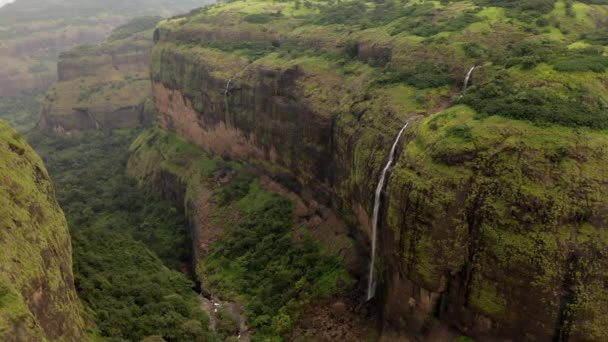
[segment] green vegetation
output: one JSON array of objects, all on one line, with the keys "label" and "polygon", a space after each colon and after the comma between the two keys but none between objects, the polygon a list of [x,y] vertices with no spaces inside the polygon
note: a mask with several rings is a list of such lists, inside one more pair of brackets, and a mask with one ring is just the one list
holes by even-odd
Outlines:
[{"label": "green vegetation", "polygon": [[59,58],[58,71],[60,78],[47,93],[43,101],[39,129],[46,131],[54,131],[71,132],[97,128],[107,129],[140,127],[152,120],[153,112],[147,102],[150,92],[148,69],[148,55],[152,45],[153,28],[160,19],[159,17],[140,17],[114,30],[110,37],[101,44],[80,46],[62,53]]},{"label": "green vegetation", "polygon": [[25,133],[33,129],[38,119],[40,108],[40,98],[37,96],[28,96],[24,95],[22,96],[0,97],[0,118],[6,121],[11,126],[21,133]]},{"label": "green vegetation", "polygon": [[147,246],[136,240],[127,233],[101,228],[87,228],[79,231],[77,226],[73,234],[76,285],[81,299],[93,313],[101,335],[112,341],[137,341],[147,336],[160,335],[167,341],[206,341],[211,337],[207,331],[207,316],[199,309],[197,295],[192,289],[194,284],[181,273],[167,268]]},{"label": "green vegetation", "polygon": [[[157,129],[151,129],[141,134],[131,147],[132,156],[129,162],[130,173],[141,179],[150,179],[160,172],[172,174],[186,182],[186,202],[191,203],[201,189],[213,189],[212,212],[213,225],[221,226],[223,231],[220,239],[212,245],[210,253],[201,260],[197,272],[205,289],[218,293],[223,298],[245,304],[249,326],[254,329],[254,341],[278,340],[287,337],[293,326],[299,319],[301,310],[318,299],[338,294],[352,286],[352,280],[345,270],[340,257],[327,251],[302,227],[294,227],[292,202],[286,198],[263,190],[247,166],[239,163],[224,161],[218,158],[212,159],[197,147],[184,141],[173,134]],[[224,331],[219,333],[226,336],[235,329],[233,319],[219,315],[219,319]],[[219,184],[215,178],[215,173],[231,175],[229,183]]]},{"label": "green vegetation", "polygon": [[434,20],[437,13],[435,6],[431,3],[414,4],[405,8],[402,1],[391,0],[376,2],[371,2],[360,0],[334,3],[330,2],[326,5],[318,5],[320,13],[309,20],[312,23],[326,25],[334,24],[353,25],[358,25],[362,28],[378,27],[393,22],[392,36],[404,32],[408,32],[414,35],[429,37],[441,32],[461,30],[471,24],[480,20],[474,15],[475,11],[465,11],[461,14],[442,17],[438,20]]},{"label": "green vegetation", "polygon": [[413,68],[403,68],[392,71],[386,72],[384,77],[379,79],[377,82],[381,84],[400,83],[404,83],[420,89],[435,88],[451,84],[453,81],[447,69],[447,65],[441,64],[437,64],[427,61],[416,64]]},{"label": "green vegetation", "polygon": [[128,146],[138,132],[134,131],[115,131],[105,133],[99,132],[68,138],[41,136],[33,136],[32,141],[45,160],[58,190],[59,201],[64,209],[73,235],[75,282],[81,298],[91,312],[102,336],[107,337],[110,341],[139,340],[147,336],[160,335],[168,341],[205,341],[211,338],[207,330],[207,318],[199,307],[197,295],[193,290],[194,284],[181,271],[188,271],[191,245],[186,223],[181,213],[169,203],[137,188],[135,181],[126,175],[126,167]]},{"label": "green vegetation", "polygon": [[[606,148],[608,141],[605,133],[583,128],[572,129],[553,125],[538,126],[497,116],[480,119],[475,111],[465,106],[456,106],[424,120],[417,128],[417,136],[405,146],[390,180],[388,220],[391,227],[398,227],[406,265],[412,265],[411,277],[425,284],[439,284],[445,266],[458,268],[454,261],[466,259],[470,249],[469,240],[474,242],[475,258],[466,262],[476,270],[472,274],[467,301],[475,310],[493,319],[514,324],[541,321],[553,322],[559,311],[559,304],[549,304],[558,296],[545,292],[557,282],[561,284],[564,274],[575,268],[575,279],[605,279],[607,273],[601,269],[607,260],[603,258],[595,258],[594,249],[602,250],[608,243],[601,224],[593,220],[595,210],[605,205],[606,188],[600,185],[606,180],[605,166],[608,154],[594,152]],[[583,299],[573,306],[576,327],[572,331],[583,336],[607,336],[595,330],[608,315],[599,303],[606,303],[605,290],[592,286],[576,287]],[[415,220],[422,215],[430,222],[445,222],[445,213],[455,209],[459,214],[450,216],[450,229],[442,231],[450,237],[434,240],[428,236],[429,225]],[[528,293],[534,293],[545,306],[529,313],[519,311],[522,301],[530,302]],[[423,205],[410,214],[402,212],[403,195],[410,202],[423,201]],[[585,251],[579,256],[584,266],[566,266],[565,261],[574,250]],[[578,198],[559,194],[578,194],[591,201],[583,205]],[[569,243],[577,244],[571,250],[561,247]],[[479,220],[479,226],[469,224],[470,220]],[[595,241],[587,240],[588,234],[595,237]],[[586,314],[594,311],[593,320]],[[532,327],[530,331],[538,332],[538,328]],[[431,192],[441,196],[428,196]],[[405,165],[416,165],[413,169]]]},{"label": "green vegetation", "polygon": [[156,16],[146,16],[144,17],[138,17],[132,20],[126,24],[114,29],[111,35],[106,39],[110,42],[117,40],[124,39],[129,37],[135,34],[153,29],[163,18]]},{"label": "green vegetation", "polygon": [[509,54],[496,62],[508,67],[519,65],[526,69],[530,69],[542,63],[546,63],[551,64],[557,71],[572,72],[583,72],[588,71],[601,73],[608,69],[608,56],[603,56],[603,48],[596,46],[589,46],[584,48],[570,49],[563,45],[551,40],[533,41],[529,41],[525,40],[517,43],[510,49]]},{"label": "green vegetation", "polygon": [[19,133],[0,120],[0,228],[0,263],[2,270],[0,274],[0,341],[12,341],[16,339],[37,341],[48,340],[84,340],[85,327],[82,310],[73,286],[72,261],[70,238],[65,217],[56,200],[53,187],[40,157],[36,154]]},{"label": "green vegetation", "polygon": [[488,6],[497,6],[506,8],[508,16],[527,22],[531,22],[537,19],[541,15],[549,13],[555,7],[556,0],[529,0],[525,1],[515,0],[474,0],[476,4]]},{"label": "green vegetation", "polygon": [[608,104],[602,102],[585,100],[589,95],[585,88],[576,89],[573,83],[569,89],[570,96],[560,96],[564,89],[559,87],[539,87],[516,81],[505,69],[488,67],[484,72],[483,76],[478,77],[478,81],[467,93],[462,101],[479,112],[481,116],[499,115],[515,119],[526,120],[536,123],[544,124],[549,123],[558,124],[571,127],[589,127],[599,129],[608,129]]},{"label": "green vegetation", "polygon": [[244,300],[247,305],[247,311],[251,326],[256,328],[255,340],[261,341],[287,335],[298,318],[298,309],[314,300],[350,287],[350,277],[344,270],[340,259],[323,251],[316,241],[304,230],[292,231],[292,205],[289,200],[261,191],[255,182],[250,182],[248,193],[234,204],[243,212],[243,217],[236,225],[226,228],[223,238],[214,246],[210,255],[203,260],[202,272],[206,284],[232,298]]},{"label": "green vegetation", "polygon": [[[471,1],[405,2],[391,0],[378,2],[358,0],[339,2],[311,1],[282,2],[273,6],[262,0],[235,2],[198,11],[160,24],[159,42],[153,54],[152,76],[173,89],[182,88],[197,110],[202,111],[204,102],[198,90],[209,76],[226,80],[233,77],[233,84],[246,83],[255,68],[298,68],[318,83],[304,82],[302,91],[310,102],[322,108],[327,107],[328,98],[347,98],[367,97],[371,94],[390,93],[396,103],[409,105],[390,108],[400,112],[400,117],[407,117],[414,106],[417,113],[432,112],[456,99],[467,71],[472,65],[484,66],[475,72],[464,102],[472,106],[483,116],[498,115],[542,124],[553,123],[571,127],[589,127],[597,129],[608,127],[606,112],[607,97],[603,80],[608,69],[608,57],[605,53],[602,16],[607,12],[604,4],[549,0],[521,1]],[[315,91],[333,87],[330,82],[337,77],[348,77],[350,83],[366,85],[357,87],[355,96],[346,91],[339,96],[322,94]],[[201,39],[197,32],[211,32],[222,29],[216,24],[224,21],[236,27],[231,39]],[[418,90],[397,95],[393,88],[400,84],[413,87]],[[176,60],[186,60],[188,73],[179,65],[173,65]],[[202,63],[210,67],[204,70],[196,66]],[[339,111],[337,104],[327,112]],[[237,34],[240,26],[247,34]]]},{"label": "green vegetation", "polygon": [[[602,229],[606,220],[606,130],[608,126],[607,59],[604,35],[606,4],[576,1],[410,1],[276,2],[250,0],[232,2],[159,24],[159,42],[153,50],[152,76],[165,89],[178,90],[199,114],[212,116],[221,135],[221,121],[249,135],[243,147],[252,142],[267,154],[259,157],[274,163],[267,168],[287,168],[303,185],[325,183],[344,205],[345,216],[364,216],[371,208],[373,188],[396,132],[409,120],[398,159],[387,188],[387,216],[385,229],[395,235],[395,250],[408,281],[429,290],[445,287],[446,276],[468,288],[457,302],[496,323],[504,333],[514,326],[540,341],[554,334],[566,300],[571,339],[606,340],[606,292],[601,286],[607,276],[602,267],[607,262],[596,254],[606,248],[606,237]],[[217,249],[205,261],[209,277],[204,280],[246,303],[257,293],[246,277],[257,278],[247,260],[257,257],[256,242],[246,246],[254,255],[240,250],[223,258]],[[238,205],[256,191],[245,178],[234,182],[213,197],[223,210],[240,213],[225,230],[225,253],[238,246],[230,231],[249,236],[242,224],[257,225]],[[272,299],[248,307],[261,334],[277,335],[295,319],[280,316],[283,302]],[[178,117],[170,124],[198,139],[198,127]],[[561,296],[563,279],[575,278],[572,299]],[[235,158],[255,152],[231,152],[233,140],[227,134],[225,153]],[[470,67],[477,66],[463,95],[463,81]],[[220,45],[200,40],[218,36],[223,38]],[[264,232],[274,239],[287,229]],[[221,150],[223,141],[214,141],[212,149]],[[584,259],[567,267],[569,258]],[[170,162],[162,167],[184,169]],[[278,256],[271,256],[276,265],[283,265]],[[229,92],[219,90],[231,80]],[[278,215],[266,219],[279,224]],[[277,43],[255,45],[255,40]],[[265,309],[266,302],[279,304]],[[223,271],[221,279],[212,278]]]}]

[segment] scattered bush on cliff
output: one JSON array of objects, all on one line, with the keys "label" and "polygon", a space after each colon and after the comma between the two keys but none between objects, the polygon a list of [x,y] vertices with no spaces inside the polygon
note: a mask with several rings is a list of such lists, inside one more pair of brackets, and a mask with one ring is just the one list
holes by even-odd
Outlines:
[{"label": "scattered bush on cliff", "polygon": [[518,0],[473,0],[477,5],[484,6],[495,6],[507,8],[507,15],[525,22],[532,22],[538,18],[539,16],[550,12],[554,8],[556,0],[528,0],[524,1]]},{"label": "scattered bush on cliff", "polygon": [[416,4],[407,7],[401,2],[392,0],[372,2],[356,1],[331,3],[319,6],[320,13],[308,21],[315,24],[328,25],[332,24],[357,25],[366,28],[382,26],[394,21],[397,23],[390,33],[394,35],[403,32],[407,32],[416,35],[428,37],[443,31],[458,31],[481,19],[474,15],[475,11],[466,11],[455,16],[449,16],[439,17],[441,13],[436,10],[434,5],[430,3]]},{"label": "scattered bush on cliff", "polygon": [[256,13],[248,15],[243,18],[243,20],[250,23],[261,24],[267,23],[283,16],[281,12],[277,12],[273,13]]},{"label": "scattered bush on cliff", "polygon": [[392,36],[403,32],[407,32],[411,34],[425,37],[429,37],[437,34],[441,32],[450,32],[462,30],[471,24],[481,20],[475,15],[475,11],[467,11],[455,16],[447,16],[435,18],[436,13],[434,8],[430,3],[408,7],[408,12],[403,18],[399,19],[398,23],[391,32]]},{"label": "scattered bush on cliff", "polygon": [[569,49],[562,43],[550,40],[543,40],[541,41],[522,41],[513,45],[508,54],[499,58],[496,62],[508,67],[519,65],[526,69],[531,69],[542,63],[547,63],[552,65],[557,71],[572,72],[582,72],[586,71],[601,72],[605,71],[608,67],[608,57],[603,56],[603,48],[599,47],[590,47],[579,49]]},{"label": "scattered bush on cliff", "polygon": [[233,204],[242,211],[243,217],[239,223],[226,229],[222,240],[215,244],[209,256],[204,259],[202,268],[203,276],[211,287],[218,290],[228,297],[244,299],[250,323],[256,330],[255,340],[260,341],[286,335],[291,329],[294,321],[298,318],[298,310],[312,300],[324,296],[330,295],[349,286],[351,281],[339,257],[326,253],[314,240],[303,231],[294,232],[292,228],[293,206],[288,199],[262,191],[256,182],[252,182],[246,195]]},{"label": "scattered bush on cliff", "polygon": [[546,87],[536,87],[515,81],[504,69],[497,69],[482,80],[469,89],[463,99],[464,103],[470,106],[483,116],[499,115],[515,119],[524,120],[539,124],[557,124],[570,127],[588,127],[598,129],[608,129],[608,109],[606,105],[588,98],[582,90],[573,90],[566,96],[561,96],[553,89]]},{"label": "scattered bush on cliff", "polygon": [[162,17],[154,16],[145,16],[136,18],[125,24],[113,30],[112,34],[108,37],[108,41],[114,41],[126,38],[132,36],[133,34],[153,29],[162,19]]},{"label": "scattered bush on cliff", "polygon": [[438,64],[428,61],[417,63],[414,67],[395,69],[386,71],[377,81],[377,83],[381,84],[404,83],[420,89],[439,87],[453,83],[453,81],[448,71],[447,65],[443,64]]},{"label": "scattered bush on cliff", "polygon": [[608,45],[608,28],[604,27],[600,27],[588,33],[584,34],[583,34],[581,38],[591,43],[601,45]]}]

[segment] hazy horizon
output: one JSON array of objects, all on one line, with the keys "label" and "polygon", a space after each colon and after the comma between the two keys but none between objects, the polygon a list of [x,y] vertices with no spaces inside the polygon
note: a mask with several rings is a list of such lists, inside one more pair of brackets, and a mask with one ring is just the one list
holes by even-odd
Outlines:
[{"label": "hazy horizon", "polygon": [[14,2],[16,0],[0,0],[0,8],[7,4]]}]

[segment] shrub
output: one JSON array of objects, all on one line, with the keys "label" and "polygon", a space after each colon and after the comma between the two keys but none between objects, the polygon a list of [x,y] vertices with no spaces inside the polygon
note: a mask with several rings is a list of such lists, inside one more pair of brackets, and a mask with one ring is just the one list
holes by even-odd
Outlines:
[{"label": "shrub", "polygon": [[608,67],[608,57],[602,56],[572,56],[570,57],[564,57],[556,59],[552,64],[556,70],[566,72],[582,72],[587,71],[600,72],[604,72]]},{"label": "shrub", "polygon": [[339,257],[326,253],[314,240],[303,231],[299,231],[296,236],[292,229],[293,205],[288,199],[262,191],[254,181],[250,185],[248,194],[232,205],[240,209],[243,216],[238,224],[225,228],[223,238],[214,245],[210,254],[203,261],[202,270],[208,285],[230,297],[238,297],[244,299],[250,324],[254,328],[260,340],[270,339],[285,335],[291,328],[292,323],[297,316],[299,308],[316,298],[330,295],[340,290],[341,286],[349,286],[350,281]]},{"label": "shrub", "polygon": [[230,312],[224,308],[220,308],[217,313],[216,331],[220,337],[224,339],[230,336],[234,336],[234,335],[238,334],[240,328],[239,323],[235,316]]},{"label": "shrub", "polygon": [[604,45],[608,45],[608,28],[605,27],[601,28],[603,27],[595,29],[595,30],[588,33],[582,35],[581,38],[593,44]]},{"label": "shrub", "polygon": [[598,129],[608,129],[608,109],[602,103],[591,101],[585,93],[573,91],[567,96],[563,96],[548,88],[533,87],[514,81],[505,70],[499,69],[488,75],[469,89],[464,97],[463,102],[471,106],[482,116],[499,115],[515,119],[526,120],[539,124],[557,124],[570,127],[588,127]]},{"label": "shrub", "polygon": [[377,82],[381,84],[386,84],[402,82],[420,89],[430,88],[443,86],[452,83],[453,81],[448,71],[447,65],[443,64],[438,64],[428,61],[417,63],[413,68],[404,68],[396,70],[391,70],[385,73]]},{"label": "shrub", "polygon": [[249,23],[261,24],[265,24],[282,16],[284,15],[280,12],[275,12],[277,13],[258,13],[250,14],[244,17],[243,20]]},{"label": "shrub", "polygon": [[108,39],[108,41],[114,41],[124,39],[137,33],[153,29],[162,19],[162,17],[154,16],[147,16],[145,17],[139,17],[132,20],[126,24],[118,27],[111,34]]}]

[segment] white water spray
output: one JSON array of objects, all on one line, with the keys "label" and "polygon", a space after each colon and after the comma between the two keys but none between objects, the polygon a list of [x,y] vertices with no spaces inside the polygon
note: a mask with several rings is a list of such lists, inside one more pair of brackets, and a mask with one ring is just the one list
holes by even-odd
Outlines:
[{"label": "white water spray", "polygon": [[464,85],[463,84],[462,95],[463,93],[463,96],[467,89],[473,73],[477,67],[478,66],[473,66],[468,72],[465,78]]},{"label": "white water spray", "polygon": [[388,172],[394,161],[394,158],[397,146],[404,132],[409,124],[409,120],[399,132],[391,148],[388,161],[383,170],[376,189],[374,203],[372,219],[372,241],[371,258],[369,268],[369,272],[367,294],[367,301],[374,297],[375,293],[374,268],[376,252],[378,223],[380,207],[381,196]]}]

